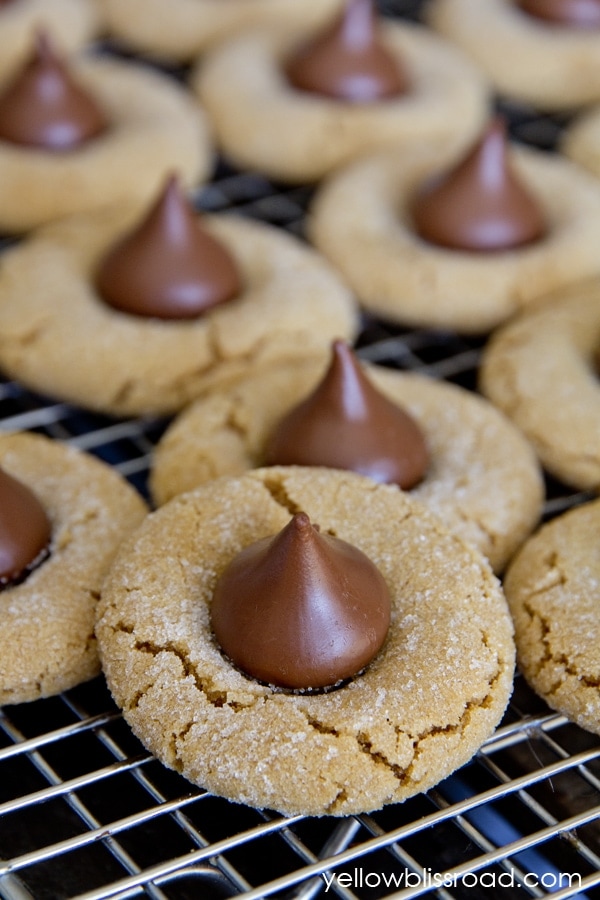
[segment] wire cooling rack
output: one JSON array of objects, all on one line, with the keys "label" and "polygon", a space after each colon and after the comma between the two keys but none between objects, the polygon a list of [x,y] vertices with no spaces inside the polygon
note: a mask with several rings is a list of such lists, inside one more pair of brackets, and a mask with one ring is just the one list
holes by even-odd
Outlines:
[{"label": "wire cooling rack", "polygon": [[[600,739],[550,711],[517,675],[513,698],[500,728],[467,765],[427,793],[372,814],[343,818],[290,818],[229,803],[195,787],[154,760],[132,734],[113,702],[101,677],[56,697],[0,710],[0,897],[4,900],[99,900],[141,897],[156,900],[220,900],[224,898],[306,900],[327,895],[344,900],[372,900],[426,896],[444,900],[543,897],[600,900]],[[32,430],[80,447],[112,465],[145,495],[150,456],[167,423],[160,419],[114,420],[30,393],[14,382],[0,379],[0,428]],[[437,331],[405,330],[365,316],[357,346],[361,357],[388,366],[420,372],[474,389],[483,341]],[[233,171],[221,163],[212,182],[198,194],[199,208],[215,211],[233,210],[262,219],[301,236],[310,188],[283,189],[258,175]],[[551,151],[565,121],[504,106],[514,136]],[[590,498],[547,478],[546,520]],[[418,17],[419,2],[381,2],[383,13]]]}]

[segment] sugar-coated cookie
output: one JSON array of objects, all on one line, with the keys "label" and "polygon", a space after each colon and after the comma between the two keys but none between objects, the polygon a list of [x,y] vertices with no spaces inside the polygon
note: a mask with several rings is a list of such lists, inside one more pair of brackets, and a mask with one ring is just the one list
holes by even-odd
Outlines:
[{"label": "sugar-coated cookie", "polygon": [[589,29],[570,27],[542,20],[521,10],[513,0],[433,0],[427,7],[427,21],[442,35],[453,42],[470,57],[491,80],[501,95],[547,111],[571,109],[600,100],[600,56],[598,52],[599,33],[597,28]]},{"label": "sugar-coated cookie", "polygon": [[315,30],[270,27],[256,28],[223,42],[205,56],[190,80],[214,126],[215,137],[224,154],[238,166],[258,170],[278,180],[289,182],[315,181],[350,160],[381,145],[393,145],[399,148],[432,143],[450,159],[469,144],[487,116],[489,97],[487,84],[474,67],[455,49],[422,26],[381,18],[382,39],[392,56],[402,61],[412,85],[408,93],[376,102],[351,103],[292,88],[283,72],[283,63]]},{"label": "sugar-coated cookie", "polygon": [[214,153],[206,116],[187,90],[162,74],[142,65],[103,56],[90,55],[67,59],[73,78],[95,99],[105,114],[108,124],[106,131],[79,147],[63,152],[47,151],[0,140],[0,230],[7,232],[22,232],[60,217],[123,201],[150,199],[167,173],[177,170],[183,183],[190,186],[205,180],[213,170]]},{"label": "sugar-coated cookie", "polygon": [[95,286],[95,274],[102,258],[119,238],[130,231],[142,214],[138,205],[130,205],[74,216],[40,230],[4,255],[0,267],[0,367],[36,391],[112,415],[165,414],[174,412],[207,389],[243,375],[251,367],[256,370],[328,345],[334,336],[352,340],[358,326],[354,299],[330,265],[304,243],[281,229],[239,216],[206,216],[203,220],[207,230],[228,248],[242,272],[241,294],[193,319],[162,319],[124,313],[103,302]]},{"label": "sugar-coated cookie", "polygon": [[600,279],[576,285],[547,297],[534,308],[517,317],[493,334],[482,355],[480,374],[481,391],[518,426],[530,441],[547,471],[571,487],[596,490],[600,488],[600,385],[597,372],[597,350],[600,338]]},{"label": "sugar-coated cookie", "polygon": [[190,61],[213,44],[230,36],[236,31],[264,22],[275,21],[318,25],[325,22],[341,6],[341,0],[271,0],[194,0],[172,0],[167,4],[159,0],[98,0],[110,35],[131,48],[159,59],[178,62]]},{"label": "sugar-coated cookie", "polygon": [[408,155],[388,149],[355,162],[329,178],[318,190],[309,213],[308,232],[315,245],[338,267],[364,307],[375,314],[410,327],[430,327],[456,330],[463,333],[485,333],[547,292],[597,273],[600,269],[597,240],[600,223],[600,186],[596,180],[570,161],[516,144],[508,145],[512,166],[539,204],[548,223],[546,235],[538,241],[506,251],[473,252],[450,249],[426,241],[414,231],[409,204],[418,186],[450,168],[440,164],[435,152]]},{"label": "sugar-coated cookie", "polygon": [[50,520],[51,534],[48,557],[20,583],[7,585],[0,593],[1,628],[0,633],[0,705],[23,702],[53,695],[94,677],[100,670],[94,628],[95,610],[103,579],[115,553],[127,534],[140,524],[147,511],[142,498],[117,472],[96,458],[59,442],[36,434],[2,432],[0,436],[0,465],[4,471],[27,486],[41,502]]},{"label": "sugar-coated cookie", "polygon": [[508,570],[505,580],[506,595],[514,621],[519,667],[536,692],[554,709],[559,711],[587,730],[600,734],[600,619],[598,614],[600,575],[600,549],[598,539],[600,523],[600,499],[574,508],[545,524],[523,547]]},{"label": "sugar-coated cookie", "polygon": [[[481,397],[451,384],[436,381],[419,375],[399,372],[373,365],[364,370],[377,389],[412,415],[424,433],[431,460],[423,480],[410,493],[440,517],[447,526],[484,553],[498,572],[538,522],[544,493],[539,468],[529,444],[509,421]],[[182,411],[160,440],[153,455],[150,483],[155,503],[162,504],[176,495],[222,475],[237,475],[264,464],[264,444],[280,419],[316,387],[326,367],[324,360],[314,359],[279,365],[268,372],[247,376],[226,390],[211,392]]]},{"label": "sugar-coated cookie", "polygon": [[[251,805],[276,809],[286,814],[343,815],[377,808],[427,789],[468,760],[499,723],[511,692],[514,660],[512,625],[501,589],[484,558],[450,532],[419,503],[392,486],[382,486],[352,472],[290,467],[258,469],[237,478],[222,478],[175,498],[152,514],[124,546],[103,591],[97,627],[103,667],[111,691],[136,735],[163,763],[216,794]],[[364,672],[337,689],[319,694],[286,693],[246,676],[230,664],[216,645],[208,619],[215,582],[234,555],[254,541],[277,533],[301,510],[325,533],[352,544],[368,556],[386,580],[392,599],[392,623],[383,647]]]}]

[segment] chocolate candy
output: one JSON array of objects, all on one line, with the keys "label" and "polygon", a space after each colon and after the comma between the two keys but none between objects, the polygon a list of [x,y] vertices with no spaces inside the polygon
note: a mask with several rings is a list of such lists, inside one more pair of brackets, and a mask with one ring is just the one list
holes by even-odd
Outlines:
[{"label": "chocolate candy", "polygon": [[600,28],[600,0],[518,0],[518,5],[523,11],[532,16],[550,23],[578,28],[589,29]]},{"label": "chocolate candy", "polygon": [[93,97],[75,83],[66,66],[56,55],[46,34],[40,31],[36,38],[34,53],[21,71],[14,76],[0,96],[0,139],[14,144],[54,151],[67,151],[78,147],[103,133],[108,127],[107,119]]},{"label": "chocolate candy", "polygon": [[45,555],[51,537],[51,525],[43,506],[33,492],[24,484],[0,468],[0,589],[21,582],[28,573]]},{"label": "chocolate candy", "polygon": [[495,118],[480,140],[463,161],[446,174],[427,183],[418,190],[410,206],[415,229],[420,236],[431,243],[453,249],[487,252],[522,247],[543,237],[546,230],[544,218],[538,204],[511,169],[508,153],[505,126],[501,119]]},{"label": "chocolate candy", "polygon": [[360,672],[374,657],[384,642],[389,627],[391,602],[385,579],[371,560],[361,551],[343,540],[321,533],[301,511],[276,535],[262,539],[241,551],[231,562],[217,583],[211,608],[211,617],[214,634],[223,651],[239,669],[257,680],[283,688],[298,690],[332,686]]},{"label": "chocolate candy", "polygon": [[310,465],[352,470],[380,482],[399,484],[405,490],[422,480],[428,464],[428,452],[422,432],[411,416],[379,392],[364,374],[351,349],[342,341],[334,341],[331,364],[323,379],[313,392],[283,418],[267,441],[264,454],[266,465]]},{"label": "chocolate candy", "polygon": [[373,0],[349,0],[342,14],[330,28],[297,50],[285,65],[285,73],[290,83],[297,89],[354,103],[366,103],[401,95],[409,89],[409,78],[398,61],[385,47],[379,38]]},{"label": "chocolate candy", "polygon": [[241,282],[237,267],[228,250],[202,227],[195,212],[180,189],[176,178],[171,176],[157,201],[144,219],[109,251],[101,262],[96,277],[96,287],[104,301],[115,308],[134,315],[167,319],[184,319],[195,318],[211,308],[235,297],[241,289]]}]

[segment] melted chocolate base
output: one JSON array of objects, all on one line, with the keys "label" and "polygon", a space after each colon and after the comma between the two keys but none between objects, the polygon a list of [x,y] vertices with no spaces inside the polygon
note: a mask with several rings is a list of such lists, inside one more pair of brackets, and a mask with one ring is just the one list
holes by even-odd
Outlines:
[{"label": "melted chocolate base", "polygon": [[28,577],[48,559],[51,555],[50,543],[48,543],[28,565],[15,576],[0,576],[0,592],[22,584]]}]

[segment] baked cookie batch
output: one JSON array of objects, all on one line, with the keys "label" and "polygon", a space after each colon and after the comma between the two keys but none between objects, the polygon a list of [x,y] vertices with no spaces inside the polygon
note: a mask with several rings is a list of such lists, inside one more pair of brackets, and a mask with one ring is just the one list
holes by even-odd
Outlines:
[{"label": "baked cookie batch", "polygon": [[[10,0],[0,5],[0,41],[12,47],[0,66],[0,231],[12,239],[0,258],[0,368],[6,376],[43,395],[106,415],[169,417],[151,457],[147,501],[105,463],[52,439],[17,431],[0,433],[0,704],[33,702],[103,673],[134,734],[166,765],[216,795],[288,815],[344,815],[376,809],[428,789],[469,760],[502,721],[517,668],[549,705],[584,728],[600,733],[597,500],[589,500],[541,526],[546,474],[593,496],[600,484],[600,129],[600,4],[593,0],[432,0],[422,25],[383,17],[370,0],[180,0],[168,5],[138,0]],[[478,391],[362,361],[354,347],[365,314],[396,324],[479,336],[483,345]],[[313,187],[302,238],[241,214],[201,212],[195,200],[220,158],[280,183]],[[552,155],[516,144],[494,109],[495,98],[573,117]]]}]

